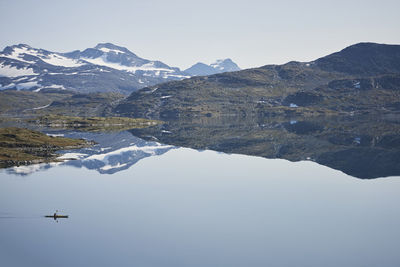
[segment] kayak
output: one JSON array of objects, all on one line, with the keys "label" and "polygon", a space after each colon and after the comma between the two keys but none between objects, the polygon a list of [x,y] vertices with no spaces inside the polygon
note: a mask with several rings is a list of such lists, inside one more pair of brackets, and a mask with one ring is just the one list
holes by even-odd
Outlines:
[{"label": "kayak", "polygon": [[66,215],[54,215],[56,216],[52,215],[47,215],[44,217],[49,218],[55,218],[53,219],[62,218],[67,218],[70,216]]}]

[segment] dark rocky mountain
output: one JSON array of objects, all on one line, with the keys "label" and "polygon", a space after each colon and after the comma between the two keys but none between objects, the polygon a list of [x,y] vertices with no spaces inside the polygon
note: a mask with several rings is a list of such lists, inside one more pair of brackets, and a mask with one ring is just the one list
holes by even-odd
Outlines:
[{"label": "dark rocky mountain", "polygon": [[102,43],[93,48],[89,48],[82,51],[77,50],[69,53],[61,53],[38,49],[23,44],[6,47],[0,54],[0,89],[10,89],[39,91],[43,89],[65,89],[77,91],[81,93],[100,92],[117,92],[125,95],[144,87],[172,80],[179,80],[190,76],[159,61],[152,61],[141,58],[125,48],[108,43]]},{"label": "dark rocky mountain", "polygon": [[240,69],[236,63],[235,63],[230,59],[225,59],[221,60],[217,60],[216,62],[209,65],[200,62],[183,71],[186,73],[190,75],[191,76],[202,76],[215,74],[220,73],[228,72],[239,71]]},{"label": "dark rocky mountain", "polygon": [[370,43],[361,43],[346,48],[341,51],[316,60],[311,62],[292,62],[282,65],[268,65],[258,68],[244,70],[236,72],[230,72],[169,82],[145,88],[132,94],[113,110],[121,115],[164,119],[180,117],[234,115],[251,116],[301,115],[305,116],[341,114],[393,112],[400,112],[400,45],[390,45]]},{"label": "dark rocky mountain", "polygon": [[348,47],[339,52],[326,56],[315,61],[316,65],[321,69],[328,71],[333,71],[348,74],[359,76],[374,76],[388,74],[396,74],[400,73],[400,45],[391,45],[371,43],[360,43]]}]

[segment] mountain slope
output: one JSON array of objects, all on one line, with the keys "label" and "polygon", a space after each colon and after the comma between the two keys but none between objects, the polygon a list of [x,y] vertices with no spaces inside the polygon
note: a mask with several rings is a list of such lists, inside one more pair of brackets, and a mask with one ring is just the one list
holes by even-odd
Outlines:
[{"label": "mountain slope", "polygon": [[209,75],[226,72],[239,71],[240,69],[236,63],[235,63],[230,59],[221,59],[209,65],[200,62],[183,71],[186,73],[192,76],[202,76]]},{"label": "mountain slope", "polygon": [[363,76],[367,75],[367,76],[391,73],[400,73],[400,52],[399,45],[391,45],[371,43],[359,43],[348,47],[338,52],[316,60],[315,63],[322,69],[328,71],[335,71],[354,75]]},{"label": "mountain slope", "polygon": [[115,111],[126,116],[134,116],[156,118],[165,118],[204,115],[208,116],[227,115],[237,115],[246,116],[251,115],[262,116],[300,114],[314,115],[347,112],[356,112],[360,113],[389,111],[394,112],[400,111],[400,46],[368,43],[361,43],[349,47],[341,51],[311,62],[292,62],[282,65],[268,65],[258,68],[201,77],[194,77],[181,81],[174,81],[146,88],[131,94],[128,98],[115,108]]},{"label": "mountain slope", "polygon": [[178,80],[189,77],[177,68],[173,68],[161,62],[147,60],[139,57],[125,48],[108,43],[103,43],[83,51],[78,50],[68,53],[61,53],[38,49],[23,44],[6,47],[0,54],[0,89],[11,89],[39,91],[46,88],[75,90],[82,93],[97,92],[115,92],[127,94],[144,87],[171,80]]}]

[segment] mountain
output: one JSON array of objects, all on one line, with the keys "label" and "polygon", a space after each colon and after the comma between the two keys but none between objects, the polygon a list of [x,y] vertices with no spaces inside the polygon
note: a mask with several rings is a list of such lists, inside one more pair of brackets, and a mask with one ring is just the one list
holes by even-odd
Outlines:
[{"label": "mountain", "polygon": [[138,57],[126,48],[107,43],[101,43],[92,48],[65,53],[53,52],[42,49],[33,48],[26,44],[22,44],[6,47],[0,54],[0,89],[10,89],[39,91],[46,88],[59,89],[70,89],[81,93],[100,92],[115,92],[127,94],[144,87],[171,80],[178,80],[190,77],[178,69],[169,66],[159,61],[152,61]]},{"label": "mountain", "polygon": [[221,59],[209,65],[200,62],[183,71],[186,73],[192,76],[202,76],[209,75],[226,72],[239,71],[240,69],[236,63],[235,63],[230,59]]},{"label": "mountain", "polygon": [[113,110],[122,115],[166,119],[180,117],[236,115],[244,116],[253,116],[300,115],[304,116],[363,113],[400,112],[400,45],[392,45],[369,43],[359,43],[346,48],[338,52],[310,62],[291,62],[281,65],[268,65],[258,68],[198,77],[194,77],[180,81],[173,81],[145,88],[133,93]]}]

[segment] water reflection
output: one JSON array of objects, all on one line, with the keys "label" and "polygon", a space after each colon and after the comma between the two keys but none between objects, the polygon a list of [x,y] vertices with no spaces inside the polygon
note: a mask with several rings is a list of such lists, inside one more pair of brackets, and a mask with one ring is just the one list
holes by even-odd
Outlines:
[{"label": "water reflection", "polygon": [[208,118],[171,121],[164,125],[150,128],[129,130],[132,134],[148,140],[157,139],[162,143],[199,149],[209,149],[229,153],[234,153],[265,157],[286,159],[292,161],[311,160],[323,165],[339,170],[358,178],[373,178],[400,175],[400,125],[398,121],[388,117],[372,117],[368,116],[356,117],[346,116],[348,117],[327,117],[293,118],[282,117],[266,118]]},{"label": "water reflection", "polygon": [[65,131],[53,131],[48,135],[55,135],[76,138],[84,138],[90,140],[94,140],[98,143],[94,146],[77,150],[70,150],[60,151],[64,154],[59,158],[66,161],[60,162],[38,164],[8,168],[6,171],[10,174],[27,175],[39,171],[43,171],[55,166],[64,165],[74,166],[80,168],[84,167],[91,170],[95,170],[102,174],[112,174],[127,169],[142,159],[149,157],[163,154],[175,147],[168,145],[164,145],[154,141],[146,141],[140,138],[134,136],[130,133],[125,131],[117,133],[96,133]]},{"label": "water reflection", "polygon": [[129,168],[143,158],[160,155],[176,147],[186,147],[202,150],[212,150],[228,153],[242,154],[274,159],[278,158],[293,161],[300,161],[309,160],[342,171],[347,174],[359,178],[367,179],[400,175],[400,123],[396,118],[363,116],[356,117],[349,116],[345,117],[322,117],[300,118],[277,117],[269,118],[239,118],[235,117],[184,119],[170,121],[154,127],[139,129],[134,129],[117,133],[96,133],[72,131],[53,131],[45,130],[48,134],[59,135],[75,138],[85,138],[99,143],[93,147],[77,150],[63,151],[62,159],[75,159],[63,162],[16,167],[7,169],[6,172],[23,175],[45,170],[58,165],[67,165],[94,170],[102,174],[112,174]]}]

